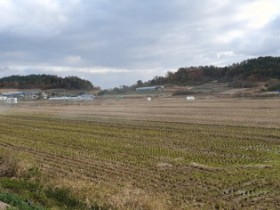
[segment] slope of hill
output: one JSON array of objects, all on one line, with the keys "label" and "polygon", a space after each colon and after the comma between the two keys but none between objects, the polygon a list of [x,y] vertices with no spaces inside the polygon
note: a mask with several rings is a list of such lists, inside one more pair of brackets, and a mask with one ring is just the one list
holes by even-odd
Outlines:
[{"label": "slope of hill", "polygon": [[280,57],[273,57],[270,56],[266,57],[261,57],[253,59],[249,59],[229,66],[223,67],[210,66],[188,67],[179,68],[176,72],[167,72],[166,77],[157,76],[150,80],[146,82],[138,81],[135,86],[137,87],[155,85],[165,85],[169,84],[176,85],[199,85],[208,82],[216,80],[220,82],[229,82],[231,86],[235,88],[248,87],[252,87],[257,82],[261,82],[268,81],[267,84],[268,89],[273,90],[280,89]]}]

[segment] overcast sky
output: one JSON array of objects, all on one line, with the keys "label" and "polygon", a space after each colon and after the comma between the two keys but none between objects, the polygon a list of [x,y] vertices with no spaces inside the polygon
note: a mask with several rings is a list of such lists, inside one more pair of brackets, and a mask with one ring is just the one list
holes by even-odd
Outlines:
[{"label": "overcast sky", "polygon": [[115,87],[123,84],[130,85],[140,79],[144,81],[151,79],[157,75],[165,75],[167,71],[173,71],[181,67],[204,65],[212,65],[223,66],[249,58],[268,55],[279,56],[280,50],[280,0],[122,0],[0,0],[0,77],[17,74],[21,75],[36,74],[52,74],[62,76],[77,76],[90,80],[93,84],[106,88]]}]

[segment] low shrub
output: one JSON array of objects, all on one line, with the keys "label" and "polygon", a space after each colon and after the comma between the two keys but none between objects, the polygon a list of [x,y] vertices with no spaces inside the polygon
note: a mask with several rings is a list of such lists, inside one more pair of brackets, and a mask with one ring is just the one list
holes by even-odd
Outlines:
[{"label": "low shrub", "polygon": [[235,88],[251,88],[256,86],[256,83],[253,81],[248,80],[244,80],[234,79],[229,85],[230,87]]},{"label": "low shrub", "polygon": [[173,94],[173,96],[180,95],[192,95],[201,93],[201,91],[187,90],[177,90],[179,91],[175,91]]},{"label": "low shrub", "polygon": [[11,154],[5,153],[7,154],[2,154],[0,157],[0,177],[12,177],[16,176],[18,167],[17,161]]},{"label": "low shrub", "polygon": [[9,193],[0,193],[0,199],[1,201],[6,203],[12,206],[14,206],[10,209],[27,210],[44,210],[44,208],[36,206],[37,205],[32,204],[32,202],[25,200],[19,196]]},{"label": "low shrub", "polygon": [[276,79],[271,79],[266,82],[266,86],[268,91],[276,91],[280,90],[280,80]]},{"label": "low shrub", "polygon": [[73,208],[75,208],[80,205],[82,204],[70,194],[70,190],[69,190],[65,188],[59,188],[55,187],[57,188],[48,188],[46,191],[46,193],[47,197],[52,199],[58,202],[59,203],[63,204],[65,206],[69,206]]}]

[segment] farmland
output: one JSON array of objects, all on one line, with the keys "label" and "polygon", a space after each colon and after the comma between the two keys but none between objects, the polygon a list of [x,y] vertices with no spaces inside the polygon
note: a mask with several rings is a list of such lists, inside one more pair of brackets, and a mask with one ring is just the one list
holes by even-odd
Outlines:
[{"label": "farmland", "polygon": [[69,188],[74,196],[87,203],[105,204],[118,209],[255,209],[280,209],[280,102],[279,98],[263,99],[204,99],[188,102],[180,98],[157,98],[149,103],[145,99],[101,100],[86,104],[23,103],[13,107],[1,107],[0,118],[0,151],[11,152],[22,161],[36,165],[53,186],[61,186]]}]

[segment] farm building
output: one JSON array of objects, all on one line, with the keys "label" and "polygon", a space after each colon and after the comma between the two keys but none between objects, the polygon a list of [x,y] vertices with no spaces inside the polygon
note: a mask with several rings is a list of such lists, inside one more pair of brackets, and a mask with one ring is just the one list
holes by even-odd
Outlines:
[{"label": "farm building", "polygon": [[85,100],[94,100],[95,98],[95,96],[91,94],[84,94],[77,96],[77,98]]},{"label": "farm building", "polygon": [[24,99],[27,100],[42,99],[47,99],[48,95],[44,92],[39,89],[28,89],[26,90],[22,90],[22,91],[24,95]]},{"label": "farm building", "polygon": [[22,99],[24,98],[24,93],[22,92],[16,91],[18,92],[6,92],[2,93],[2,96],[9,98],[13,98]]},{"label": "farm building", "polygon": [[142,87],[136,88],[136,91],[141,92],[146,92],[159,91],[163,91],[164,87],[165,86],[152,86],[148,87]]},{"label": "farm building", "polygon": [[6,101],[7,99],[7,97],[5,96],[0,96],[0,101]]},{"label": "farm building", "polygon": [[54,101],[93,101],[95,98],[95,96],[90,94],[82,94],[84,95],[80,95],[75,97],[69,97],[65,96],[61,97],[55,97],[49,98],[49,100]]},{"label": "farm building", "polygon": [[48,95],[44,92],[39,89],[27,89],[25,90],[11,91],[7,92],[3,92],[2,95],[3,96],[9,98],[17,98],[19,100],[26,100],[43,99],[47,99]]}]

